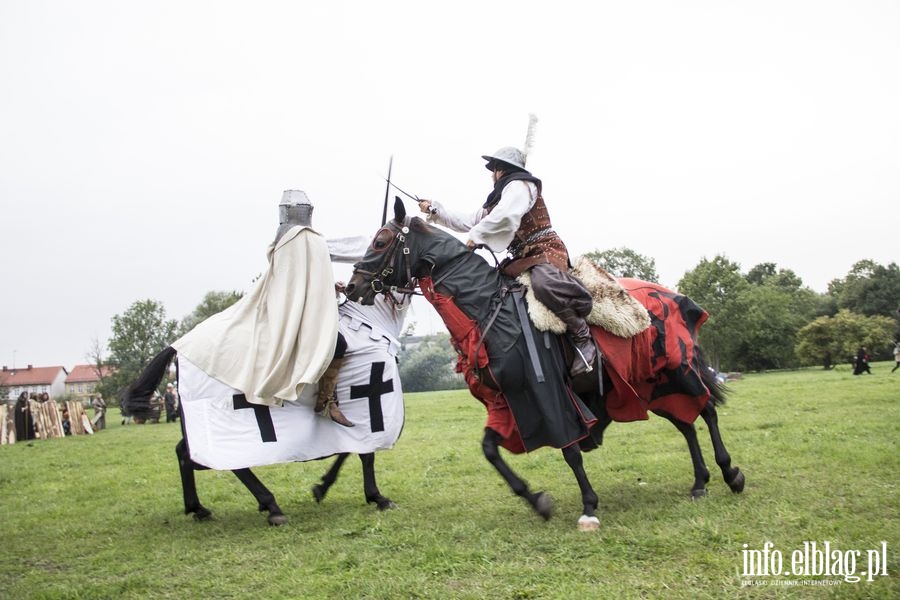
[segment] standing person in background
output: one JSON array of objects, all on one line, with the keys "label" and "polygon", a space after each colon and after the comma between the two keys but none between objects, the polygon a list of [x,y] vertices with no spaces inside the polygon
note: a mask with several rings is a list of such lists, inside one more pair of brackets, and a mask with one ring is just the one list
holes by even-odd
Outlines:
[{"label": "standing person in background", "polygon": [[36,439],[35,426],[28,402],[28,396],[26,392],[22,392],[19,396],[14,408],[15,413],[14,419],[17,441],[30,440]]},{"label": "standing person in background", "polygon": [[855,367],[853,375],[858,375],[864,372],[870,374],[872,373],[869,365],[869,357],[865,347],[860,347],[857,353]]},{"label": "standing person in background", "polygon": [[106,425],[105,415],[106,409],[106,404],[102,397],[102,394],[98,392],[96,396],[92,400],[92,406],[94,410],[94,416],[92,420],[92,426],[95,431],[105,429]]},{"label": "standing person in background", "polygon": [[896,364],[895,365],[891,372],[892,373],[897,370],[900,366],[900,341],[896,341],[894,346],[893,353],[894,359]]},{"label": "standing person in background", "polygon": [[64,407],[61,414],[61,422],[64,436],[71,436],[71,423],[68,408]]},{"label": "standing person in background", "polygon": [[166,391],[164,396],[164,400],[166,413],[166,422],[168,423],[177,421],[177,408],[174,384],[169,382],[166,387]]},{"label": "standing person in background", "polygon": [[150,403],[149,423],[159,424],[164,402],[163,397],[156,391],[154,391]]}]

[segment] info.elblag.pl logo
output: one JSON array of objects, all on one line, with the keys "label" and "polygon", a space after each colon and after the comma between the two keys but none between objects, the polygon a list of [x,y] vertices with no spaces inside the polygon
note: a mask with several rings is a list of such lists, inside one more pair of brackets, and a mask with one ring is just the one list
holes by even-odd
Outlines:
[{"label": "info.elblag.pl logo", "polygon": [[[853,549],[845,550],[835,547],[828,541],[821,544],[814,541],[804,541],[802,547],[785,554],[772,543],[767,541],[761,549],[751,549],[748,544],[743,544],[741,577],[746,585],[766,585],[770,581],[758,579],[767,577],[818,578],[842,578],[838,581],[826,580],[809,580],[801,583],[825,583],[836,584],[842,582],[855,583],[864,579],[868,582],[872,582],[878,577],[887,576],[887,541],[882,541],[879,548],[864,550]],[[801,584],[799,580],[793,584]]]}]

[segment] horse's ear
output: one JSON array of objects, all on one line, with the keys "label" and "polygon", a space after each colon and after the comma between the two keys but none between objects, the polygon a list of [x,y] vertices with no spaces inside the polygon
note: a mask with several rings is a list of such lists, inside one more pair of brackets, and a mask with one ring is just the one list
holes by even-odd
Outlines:
[{"label": "horse's ear", "polygon": [[406,217],[406,213],[405,206],[402,200],[399,196],[395,196],[394,211],[395,212],[394,219],[399,224],[403,224]]}]

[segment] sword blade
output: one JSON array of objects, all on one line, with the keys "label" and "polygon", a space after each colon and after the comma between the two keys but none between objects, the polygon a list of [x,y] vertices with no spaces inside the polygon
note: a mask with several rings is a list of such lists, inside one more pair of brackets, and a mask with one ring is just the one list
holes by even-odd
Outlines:
[{"label": "sword blade", "polygon": [[388,185],[395,188],[395,189],[409,198],[416,201],[420,201],[419,197],[411,194],[405,191],[401,188],[392,182],[388,179],[386,179]]}]

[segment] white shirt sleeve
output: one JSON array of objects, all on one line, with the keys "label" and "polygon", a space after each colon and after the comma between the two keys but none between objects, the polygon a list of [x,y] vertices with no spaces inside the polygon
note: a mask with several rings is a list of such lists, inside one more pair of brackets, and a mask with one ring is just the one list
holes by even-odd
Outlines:
[{"label": "white shirt sleeve", "polygon": [[440,225],[457,232],[468,232],[482,219],[486,211],[482,208],[478,208],[474,213],[466,214],[450,211],[443,206],[440,202],[432,201],[432,205],[436,212],[428,215],[426,220],[430,223]]},{"label": "white shirt sleeve", "polygon": [[440,202],[432,202],[432,206],[437,209],[436,213],[429,215],[428,222],[441,225],[458,232],[469,232],[469,238],[477,244],[485,245],[495,252],[501,252],[510,245],[524,215],[534,206],[537,196],[536,184],[518,179],[506,185],[501,192],[501,198],[489,214],[483,207],[468,215],[450,212]]}]

